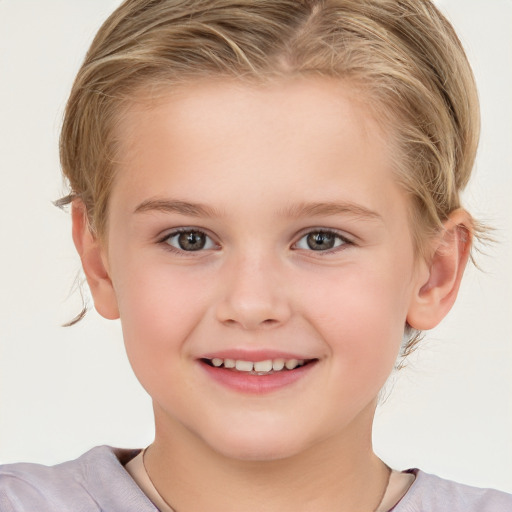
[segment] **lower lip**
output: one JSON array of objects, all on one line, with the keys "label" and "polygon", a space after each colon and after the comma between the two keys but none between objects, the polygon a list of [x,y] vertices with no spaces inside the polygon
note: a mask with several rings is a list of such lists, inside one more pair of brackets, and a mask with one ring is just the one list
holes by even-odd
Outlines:
[{"label": "lower lip", "polygon": [[316,365],[318,361],[316,360],[292,370],[286,370],[280,371],[266,375],[255,375],[248,372],[237,371],[229,369],[214,367],[200,361],[200,365],[211,378],[222,385],[238,392],[253,394],[261,394],[270,393],[281,389],[291,385],[306,376]]}]

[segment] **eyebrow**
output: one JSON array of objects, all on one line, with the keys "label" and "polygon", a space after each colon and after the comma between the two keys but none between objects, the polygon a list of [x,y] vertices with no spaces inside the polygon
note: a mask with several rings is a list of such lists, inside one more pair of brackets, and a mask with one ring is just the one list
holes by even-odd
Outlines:
[{"label": "eyebrow", "polygon": [[[365,220],[382,220],[382,216],[376,212],[356,203],[343,201],[345,202],[325,202],[301,203],[284,208],[277,213],[287,217],[297,218],[311,216],[325,216],[346,215]],[[170,213],[176,213],[187,216],[198,217],[217,217],[221,215],[219,211],[214,208],[198,203],[169,199],[152,198],[142,202],[135,208],[134,213],[141,213],[154,211],[158,211]]]},{"label": "eyebrow", "polygon": [[358,204],[348,201],[349,202],[327,202],[301,203],[282,210],[285,216],[297,218],[305,216],[325,216],[346,215],[365,220],[383,220],[381,215],[377,212]]},{"label": "eyebrow", "polygon": [[219,216],[219,212],[215,209],[198,203],[193,203],[177,200],[153,198],[144,201],[135,208],[134,213],[141,213],[153,211],[158,211],[170,213],[176,213],[188,216],[197,217],[212,217]]}]

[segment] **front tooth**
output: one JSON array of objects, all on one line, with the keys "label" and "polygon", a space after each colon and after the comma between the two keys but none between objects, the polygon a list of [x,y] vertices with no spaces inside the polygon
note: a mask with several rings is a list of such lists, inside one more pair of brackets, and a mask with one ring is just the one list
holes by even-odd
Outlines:
[{"label": "front tooth", "polygon": [[223,360],[219,358],[213,358],[212,361],[213,366],[218,367],[219,367],[223,364]]},{"label": "front tooth", "polygon": [[256,362],[254,364],[254,371],[259,372],[268,372],[272,370],[273,369],[273,365],[272,360],[264,360],[266,361],[262,361]]},{"label": "front tooth", "polygon": [[227,368],[235,368],[235,360],[231,359],[225,359],[224,362],[224,367]]},{"label": "front tooth", "polygon": [[291,370],[297,367],[298,363],[298,360],[296,359],[292,359],[286,361],[285,365],[288,370]]},{"label": "front tooth", "polygon": [[238,371],[249,372],[253,371],[254,364],[252,362],[240,360],[236,360],[235,366]]},{"label": "front tooth", "polygon": [[275,361],[274,359],[272,366],[274,371],[281,371],[285,366],[285,360],[283,359],[276,359]]}]

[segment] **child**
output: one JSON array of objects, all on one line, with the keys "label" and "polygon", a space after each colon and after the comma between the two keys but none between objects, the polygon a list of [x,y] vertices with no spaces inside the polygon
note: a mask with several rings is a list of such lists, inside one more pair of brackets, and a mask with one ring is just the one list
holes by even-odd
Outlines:
[{"label": "child", "polygon": [[17,463],[0,469],[0,510],[208,511],[503,511],[512,509],[512,498],[500,492],[464,487],[415,470],[394,472],[371,451],[371,428],[378,396],[401,350],[407,353],[418,340],[418,332],[436,326],[454,303],[474,236],[483,230],[461,206],[459,196],[470,176],[478,140],[478,107],[472,75],[462,49],[449,23],[425,0],[323,1],[128,0],[109,18],[96,37],[73,87],[62,130],[61,160],[72,191],[60,204],[71,203],[74,239],[98,312],[108,319],[121,318],[127,352],[136,375],[153,399],[156,439],[145,451],[96,448],[74,461],[50,468]]}]

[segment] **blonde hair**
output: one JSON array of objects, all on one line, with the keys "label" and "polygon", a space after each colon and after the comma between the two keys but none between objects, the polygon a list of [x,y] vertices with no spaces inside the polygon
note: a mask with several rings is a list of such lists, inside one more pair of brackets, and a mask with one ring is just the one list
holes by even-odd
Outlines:
[{"label": "blonde hair", "polygon": [[106,21],[97,34],[79,71],[68,102],[61,135],[60,148],[63,171],[70,184],[71,194],[60,201],[63,205],[78,197],[85,204],[91,227],[98,236],[104,235],[108,216],[108,201],[116,170],[116,122],[137,92],[161,84],[171,87],[188,81],[214,77],[256,80],[289,75],[313,75],[345,80],[357,88],[391,134],[397,149],[396,176],[411,198],[411,223],[416,246],[421,250],[425,236],[437,232],[452,211],[460,207],[460,193],[468,182],[475,158],[479,134],[479,107],[473,75],[461,44],[452,26],[429,0],[219,0],[126,0]]}]

